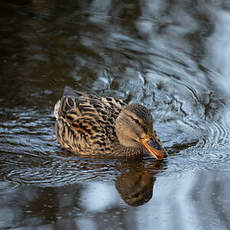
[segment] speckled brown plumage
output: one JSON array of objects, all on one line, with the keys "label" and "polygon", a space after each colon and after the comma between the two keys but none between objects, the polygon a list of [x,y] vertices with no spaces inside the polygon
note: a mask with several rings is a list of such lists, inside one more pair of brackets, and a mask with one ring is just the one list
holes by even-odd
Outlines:
[{"label": "speckled brown plumage", "polygon": [[[90,95],[74,91],[68,87],[65,89],[64,96],[56,103],[54,112],[56,119],[55,132],[59,143],[65,148],[77,154],[92,155],[103,155],[130,156],[142,154],[145,148],[135,140],[132,140],[130,145],[125,146],[121,144],[117,136],[117,134],[121,136],[122,140],[126,138],[119,134],[120,129],[122,131],[124,122],[124,124],[131,121],[122,121],[126,119],[125,115],[122,116],[121,122],[117,124],[119,131],[115,129],[117,119],[121,111],[125,109],[127,105],[124,101],[110,97],[101,97],[94,95]],[[149,123],[148,125],[152,126],[151,116],[147,109],[139,105],[135,106],[130,110],[136,114],[132,115],[129,115],[129,110],[127,110],[127,116],[137,116],[137,119],[131,118],[127,118],[130,120],[134,119],[135,121],[139,123],[138,113],[143,113],[142,117],[147,117],[145,121]],[[132,130],[140,129],[134,124],[130,124],[132,134]],[[142,127],[147,131],[148,127],[143,123]],[[130,140],[131,139],[127,139],[127,144]],[[147,111],[141,111],[145,109]]]}]

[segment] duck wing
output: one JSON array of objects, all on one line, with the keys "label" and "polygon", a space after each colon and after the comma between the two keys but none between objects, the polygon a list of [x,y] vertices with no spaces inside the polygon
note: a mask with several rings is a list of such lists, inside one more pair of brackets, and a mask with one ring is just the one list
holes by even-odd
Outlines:
[{"label": "duck wing", "polygon": [[106,153],[112,150],[112,147],[117,141],[115,129],[115,121],[121,110],[126,104],[124,101],[110,97],[102,97],[95,95],[90,95],[77,91],[72,90],[70,87],[66,87],[64,91],[64,96],[55,104],[55,116],[57,120],[55,130],[59,143],[66,148],[74,152],[82,154],[91,154]]}]

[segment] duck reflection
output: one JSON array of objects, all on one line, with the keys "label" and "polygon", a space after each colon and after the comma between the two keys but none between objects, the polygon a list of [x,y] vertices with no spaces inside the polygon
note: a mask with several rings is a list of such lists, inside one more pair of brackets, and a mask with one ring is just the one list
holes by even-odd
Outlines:
[{"label": "duck reflection", "polygon": [[156,180],[155,176],[163,166],[163,162],[157,162],[153,165],[149,165],[151,166],[145,167],[142,163],[141,167],[137,163],[136,165],[132,164],[127,167],[128,166],[124,167],[127,168],[128,172],[123,173],[115,179],[115,186],[121,197],[128,205],[133,206],[139,206],[144,204],[148,202],[152,197],[154,184]]},{"label": "duck reflection", "polygon": [[[5,211],[5,207],[9,208],[8,214],[12,213],[12,220],[17,227],[22,222],[29,225],[39,225],[52,222],[55,222],[55,229],[63,229],[63,225],[66,225],[65,218],[71,217],[68,223],[76,227],[81,221],[82,213],[89,214],[94,213],[93,223],[101,229],[105,227],[100,225],[103,223],[96,217],[105,218],[116,218],[117,223],[125,214],[120,202],[119,193],[121,198],[129,205],[134,207],[142,205],[146,203],[152,198],[154,183],[156,180],[156,174],[160,172],[164,165],[164,161],[144,160],[139,159],[135,161],[128,162],[112,159],[108,160],[98,159],[78,159],[65,161],[63,157],[58,164],[57,159],[50,168],[41,168],[38,174],[38,170],[31,170],[27,167],[23,170],[20,168],[15,170],[17,179],[24,182],[11,192],[10,194],[6,191],[2,209],[0,211]],[[11,225],[6,220],[5,226]],[[105,183],[105,181],[112,181],[115,183]],[[84,178],[79,181],[79,177]],[[14,213],[17,214],[14,219]],[[86,222],[89,221],[86,217]]]},{"label": "duck reflection", "polygon": [[137,206],[142,205],[147,202],[152,198],[153,188],[155,178],[151,175],[145,172],[141,173],[130,172],[126,174],[123,174],[116,179],[115,184],[116,188],[118,191],[122,199],[128,204],[132,206]]},{"label": "duck reflection", "polygon": [[[148,202],[152,197],[154,184],[156,180],[156,175],[168,166],[165,161],[156,161],[153,159],[144,160],[143,157],[137,157],[133,159],[125,158],[126,159],[118,158],[120,159],[98,158],[84,158],[84,167],[79,166],[79,161],[76,161],[74,164],[77,168],[90,171],[94,170],[96,171],[92,178],[97,178],[97,173],[101,174],[102,172],[104,178],[106,172],[104,171],[105,167],[108,171],[112,170],[114,172],[111,174],[116,174],[118,170],[119,175],[114,178],[115,183],[115,187],[118,192],[120,196],[128,205],[133,206],[139,206],[144,204]],[[63,157],[68,156],[62,152],[58,154]]]}]

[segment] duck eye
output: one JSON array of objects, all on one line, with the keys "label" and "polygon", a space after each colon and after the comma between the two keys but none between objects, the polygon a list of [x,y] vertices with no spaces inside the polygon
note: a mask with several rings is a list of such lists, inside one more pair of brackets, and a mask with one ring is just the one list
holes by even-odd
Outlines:
[{"label": "duck eye", "polygon": [[135,119],[134,118],[135,123],[139,124],[140,126],[140,124],[139,120]]}]

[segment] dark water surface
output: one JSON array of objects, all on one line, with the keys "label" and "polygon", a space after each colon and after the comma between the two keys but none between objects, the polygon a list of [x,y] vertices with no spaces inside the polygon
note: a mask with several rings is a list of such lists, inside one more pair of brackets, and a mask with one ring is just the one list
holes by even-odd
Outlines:
[{"label": "dark water surface", "polygon": [[[230,3],[226,1],[169,1],[155,0],[124,1],[114,0],[73,1],[53,0],[9,1],[2,0],[0,4],[0,199],[0,229],[130,229],[160,229],[191,230],[230,229],[230,59]],[[67,85],[82,91],[114,96],[143,104],[150,109],[155,121],[154,125],[170,156],[162,162],[157,162],[149,156],[145,156],[143,160],[131,161],[108,159],[92,159],[67,156],[65,150],[61,149],[57,143],[53,132],[54,122],[53,107]]]}]

